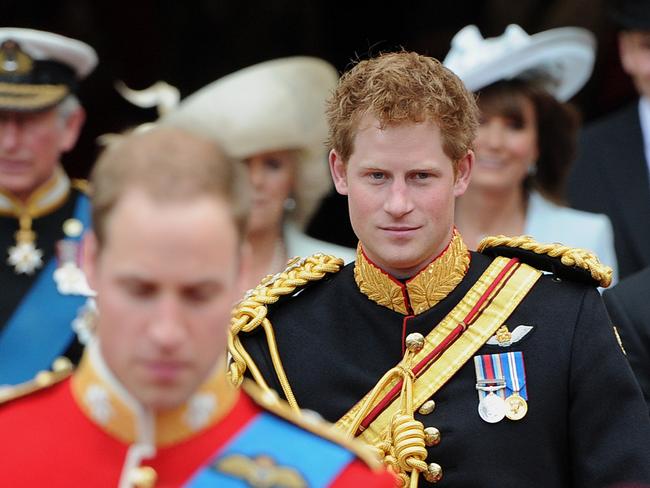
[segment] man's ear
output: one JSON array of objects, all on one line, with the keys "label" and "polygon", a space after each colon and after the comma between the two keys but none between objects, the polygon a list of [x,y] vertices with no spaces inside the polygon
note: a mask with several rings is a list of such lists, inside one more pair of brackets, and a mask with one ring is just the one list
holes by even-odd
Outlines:
[{"label": "man's ear", "polygon": [[99,244],[95,233],[91,229],[83,235],[82,256],[82,268],[87,279],[89,286],[94,290],[96,289],[97,277],[97,268],[99,256]]},{"label": "man's ear", "polygon": [[335,149],[332,149],[329,154],[329,164],[331,173],[335,188],[340,195],[348,195],[347,170],[347,166],[337,153]]},{"label": "man's ear", "polygon": [[466,190],[469,184],[471,177],[471,172],[474,162],[475,156],[473,151],[469,150],[466,155],[457,162],[455,183],[454,184],[454,196],[457,197],[461,196]]},{"label": "man's ear", "polygon": [[86,118],[85,110],[81,107],[78,107],[67,116],[63,123],[64,124],[62,134],[59,145],[61,152],[65,152],[69,151],[75,147],[77,141]]}]

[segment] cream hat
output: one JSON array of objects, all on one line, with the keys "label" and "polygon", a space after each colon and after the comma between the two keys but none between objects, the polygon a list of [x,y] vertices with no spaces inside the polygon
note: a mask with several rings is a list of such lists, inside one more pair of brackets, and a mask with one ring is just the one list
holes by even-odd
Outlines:
[{"label": "cream hat", "polygon": [[312,57],[297,56],[272,60],[251,66],[226,76],[206,86],[181,101],[178,107],[161,118],[159,124],[171,125],[199,133],[213,139],[232,157],[242,159],[266,151],[294,149],[300,150],[301,160],[297,170],[297,179],[294,195],[297,206],[291,216],[301,227],[305,226],[322,198],[331,187],[325,143],[328,128],[325,113],[325,101],[336,86],[338,74],[335,68],[324,60]]},{"label": "cream hat", "polygon": [[591,75],[595,57],[595,37],[586,29],[574,27],[564,27],[549,30],[530,36],[518,25],[510,24],[502,36],[484,39],[475,25],[466,26],[457,33],[452,40],[450,50],[444,61],[444,65],[456,73],[470,91],[477,91],[486,86],[498,81],[516,78],[531,79],[538,79],[549,92],[562,102],[568,100],[582,88]]},{"label": "cream hat", "polygon": [[93,48],[80,41],[49,32],[20,28],[0,28],[0,110],[31,111],[44,110],[55,105],[71,92],[75,91],[78,81],[83,79],[93,70],[97,63],[97,55]]}]

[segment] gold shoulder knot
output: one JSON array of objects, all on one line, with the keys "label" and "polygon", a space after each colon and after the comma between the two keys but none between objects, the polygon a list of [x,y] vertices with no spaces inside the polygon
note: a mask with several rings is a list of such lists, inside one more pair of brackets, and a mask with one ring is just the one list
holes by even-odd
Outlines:
[{"label": "gold shoulder knot", "polygon": [[[601,263],[594,253],[585,249],[568,247],[558,243],[539,243],[529,236],[487,236],[479,244],[477,251],[486,254],[504,255],[510,257],[520,257],[526,262],[526,255],[538,258],[527,263],[546,271],[557,271],[556,262],[560,263],[565,267],[575,270],[580,270],[587,274],[596,285],[605,288],[611,284],[612,278],[612,268]],[[551,258],[547,264],[542,261],[544,257]]]},{"label": "gold shoulder knot", "polygon": [[241,387],[244,391],[254,402],[265,410],[319,437],[326,439],[347,449],[353,453],[370,467],[377,470],[382,464],[375,451],[362,442],[355,439],[322,418],[316,412],[305,410],[297,412],[293,409],[272,390],[263,390],[251,380],[245,379]]},{"label": "gold shoulder knot", "polygon": [[40,371],[32,380],[13,386],[0,387],[0,405],[19,398],[23,397],[32,393],[54,385],[66,379],[72,374],[74,367],[68,358],[64,357],[59,357],[54,361],[51,371]]},{"label": "gold shoulder knot", "polygon": [[242,301],[237,304],[233,310],[228,335],[228,351],[231,357],[228,374],[232,383],[237,386],[241,384],[244,374],[248,368],[256,382],[265,390],[269,389],[254,362],[243,346],[239,336],[240,332],[250,333],[261,325],[265,332],[274,367],[288,402],[294,409],[298,408],[285,375],[275,341],[273,328],[267,317],[268,305],[275,303],[283,296],[289,295],[313,282],[321,280],[326,276],[337,272],[344,266],[344,260],[332,256],[319,253],[302,259],[296,258],[290,260],[286,269],[282,273],[264,278],[258,286],[247,292]]}]

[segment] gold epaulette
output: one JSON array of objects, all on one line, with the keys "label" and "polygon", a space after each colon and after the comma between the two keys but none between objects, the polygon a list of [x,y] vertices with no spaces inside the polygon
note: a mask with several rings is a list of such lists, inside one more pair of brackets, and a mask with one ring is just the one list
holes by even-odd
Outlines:
[{"label": "gold epaulette", "polygon": [[269,387],[252,359],[245,349],[239,337],[240,332],[251,332],[260,326],[264,329],[274,367],[285,396],[293,409],[298,410],[297,404],[285,375],[276,345],[272,326],[267,317],[268,305],[277,302],[281,297],[292,294],[312,282],[319,281],[329,274],[338,272],[345,264],[342,259],[320,253],[304,258],[294,258],[288,262],[287,268],[282,273],[264,278],[258,286],[248,291],[242,300],[233,310],[228,335],[228,350],[231,356],[228,374],[231,382],[238,387],[241,383],[245,372],[249,369],[254,379],[262,389],[269,391]]},{"label": "gold epaulette", "polygon": [[242,388],[252,399],[257,405],[279,417],[317,436],[339,445],[352,452],[369,467],[375,470],[381,468],[381,463],[376,453],[365,444],[347,435],[332,424],[319,417],[317,413],[306,414],[304,410],[300,416],[293,409],[272,390],[265,390],[261,388],[251,380],[243,380]]},{"label": "gold epaulette", "polygon": [[31,380],[14,386],[0,387],[0,405],[52,386],[68,378],[72,373],[74,368],[69,359],[65,357],[59,357],[54,362],[52,366],[52,371],[41,371]]},{"label": "gold epaulette", "polygon": [[85,179],[71,179],[71,187],[83,193],[88,196],[90,196],[92,191],[91,185],[89,181]]},{"label": "gold epaulette", "polygon": [[528,264],[544,271],[550,271],[562,277],[590,283],[605,288],[611,284],[613,269],[601,263],[594,253],[585,249],[568,247],[558,243],[539,243],[529,236],[506,236],[500,235],[485,237],[479,244],[477,249],[480,253],[510,257],[517,257]]}]

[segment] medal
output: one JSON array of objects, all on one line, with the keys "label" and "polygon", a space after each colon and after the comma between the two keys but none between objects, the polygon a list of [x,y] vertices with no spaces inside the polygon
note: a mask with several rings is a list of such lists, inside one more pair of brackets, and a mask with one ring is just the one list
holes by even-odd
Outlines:
[{"label": "medal", "polygon": [[479,416],[485,421],[489,423],[496,423],[502,420],[506,415],[506,404],[502,398],[498,396],[493,392],[490,392],[479,402],[478,409]]},{"label": "medal", "polygon": [[42,258],[44,253],[35,247],[35,233],[30,230],[22,229],[16,232],[16,245],[9,248],[8,251],[9,256],[7,260],[8,264],[14,267],[15,274],[33,274],[36,269],[40,268],[43,264]]},{"label": "medal", "polygon": [[505,411],[505,415],[508,419],[513,420],[520,420],[526,415],[528,408],[527,403],[516,391],[513,394],[506,398],[505,403],[506,408]]},{"label": "medal", "polygon": [[522,352],[516,351],[498,355],[500,360],[506,381],[507,393],[511,392],[505,400],[507,406],[506,417],[511,420],[520,420],[526,416],[528,408],[527,401],[526,379]]}]

